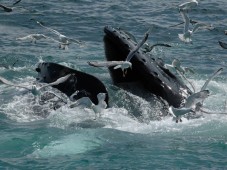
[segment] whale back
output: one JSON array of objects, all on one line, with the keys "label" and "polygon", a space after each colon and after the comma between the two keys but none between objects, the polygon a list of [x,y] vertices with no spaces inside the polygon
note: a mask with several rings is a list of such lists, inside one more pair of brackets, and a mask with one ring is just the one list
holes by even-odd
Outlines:
[{"label": "whale back", "polygon": [[[167,69],[166,69],[153,59],[152,59],[147,55],[139,50],[131,60],[132,65],[132,69],[127,69],[127,73],[125,77],[123,75],[121,70],[119,69],[116,70],[110,67],[109,70],[110,74],[115,85],[121,85],[122,83],[139,82],[150,92],[165,99],[169,104],[175,107],[179,107],[183,100],[184,96],[182,91],[186,91],[190,94],[191,92],[189,88],[184,84],[173,74]],[[105,56],[108,61],[124,61],[131,50],[135,48],[137,44],[127,33],[120,29],[116,29],[110,26],[106,26],[104,29],[105,34],[104,38]]]},{"label": "whale back", "polygon": [[74,92],[73,99],[76,100],[83,97],[89,97],[94,104],[98,104],[97,94],[102,93],[106,93],[106,97],[105,100],[108,105],[108,93],[106,88],[104,84],[97,78],[89,74],[79,71],[73,69],[59,64],[48,62],[42,62],[44,63],[39,63],[37,68],[35,69],[38,73],[38,75],[37,79],[39,82],[50,83],[54,82],[55,81],[59,78],[64,76],[68,74],[72,74],[67,81],[57,85],[52,86],[56,88],[70,97]]}]

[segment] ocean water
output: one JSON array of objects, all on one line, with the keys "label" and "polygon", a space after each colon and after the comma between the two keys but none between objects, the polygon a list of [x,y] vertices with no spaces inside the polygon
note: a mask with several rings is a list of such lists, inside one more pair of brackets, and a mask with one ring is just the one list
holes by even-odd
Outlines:
[{"label": "ocean water", "polygon": [[[39,109],[34,109],[31,95],[24,90],[0,84],[0,169],[149,169],[227,169],[227,115],[214,113],[225,111],[227,74],[226,67],[227,63],[227,51],[219,46],[218,39],[227,42],[227,36],[223,34],[227,26],[227,0],[201,0],[196,8],[188,12],[191,19],[214,25],[214,30],[200,30],[193,35],[193,44],[186,44],[180,41],[177,35],[183,31],[183,24],[176,27],[169,27],[183,21],[176,6],[186,1],[176,0],[148,0],[138,1],[134,0],[114,1],[102,0],[96,1],[92,0],[30,1],[22,0],[10,14],[0,10],[0,75],[12,81],[16,84],[30,84],[36,80],[36,75],[35,69],[38,62],[43,61],[56,62],[93,75],[99,78],[106,86],[110,96],[110,108],[106,109],[98,119],[94,121],[94,114],[91,109],[77,108],[71,109],[64,106],[56,110],[47,110],[48,114],[44,117],[39,114]],[[153,101],[148,101],[113,85],[108,70],[104,68],[94,68],[88,65],[86,61],[104,60],[103,29],[107,25],[119,27],[134,35],[138,40],[142,38],[147,29],[151,27],[151,33],[148,40],[149,43],[169,43],[172,48],[157,47],[150,53],[155,57],[161,57],[167,63],[171,63],[174,58],[180,59],[182,65],[193,68],[196,74],[187,74],[189,79],[195,86],[198,91],[207,78],[218,68],[223,67],[224,71],[212,80],[208,87],[212,95],[204,102],[204,106],[214,114],[201,114],[198,118],[189,119],[183,118],[183,123],[176,123],[170,115],[159,120],[151,118],[160,112],[161,106]],[[19,41],[15,39],[33,33],[41,33],[56,38],[56,36],[40,26],[31,19],[37,20],[67,36],[84,41],[85,45],[81,47],[72,43],[67,50],[58,49],[58,44],[47,40],[41,40],[34,43],[27,41]],[[140,112],[146,121],[139,120],[132,116],[136,112]],[[0,0],[0,4],[11,6],[15,1]]]}]

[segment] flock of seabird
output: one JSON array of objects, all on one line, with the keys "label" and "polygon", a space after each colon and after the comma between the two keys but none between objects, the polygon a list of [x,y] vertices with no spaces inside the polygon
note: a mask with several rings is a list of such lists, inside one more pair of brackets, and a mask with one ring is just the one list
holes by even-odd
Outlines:
[{"label": "flock of seabird", "polygon": [[[172,64],[164,64],[164,67],[179,74],[181,76],[187,81],[189,82],[193,90],[193,94],[186,98],[183,104],[180,108],[175,108],[172,106],[169,107],[169,112],[176,118],[176,122],[181,121],[181,117],[186,114],[190,113],[194,113],[197,111],[203,111],[202,108],[204,100],[208,97],[210,93],[207,89],[207,86],[211,80],[223,71],[223,68],[218,69],[217,71],[213,73],[210,77],[204,84],[199,92],[195,92],[195,88],[193,84],[183,75],[187,72],[195,73],[192,69],[186,67],[182,67],[180,62],[178,59],[174,59]],[[130,61],[138,50],[142,50],[144,52],[149,52],[156,46],[160,46],[171,47],[171,45],[165,44],[158,44],[150,45],[146,42],[150,32],[150,28],[145,34],[142,40],[138,42],[136,47],[128,54],[125,61],[89,61],[88,64],[95,67],[114,67],[114,69],[122,69],[123,75],[124,77],[127,73],[127,69],[133,67]],[[179,39],[186,43],[192,43],[192,36],[199,28],[213,30],[212,26],[204,23],[200,23],[196,21],[191,20],[188,16],[188,12],[193,8],[198,6],[198,0],[193,0],[183,3],[178,6],[179,11],[183,19],[182,23],[175,25],[176,26],[184,23],[184,28],[182,34],[178,34]],[[38,24],[45,29],[55,34],[59,38],[56,40],[51,37],[47,36],[43,34],[32,34],[22,37],[17,38],[16,40],[29,40],[34,43],[38,40],[43,39],[47,39],[59,43],[59,48],[64,49],[68,49],[69,44],[74,43],[74,44],[83,45],[83,41],[72,39],[68,37],[49,27],[45,26],[39,21],[34,21]],[[72,107],[83,105],[90,108],[94,110],[95,114],[100,113],[107,107],[105,100],[106,93],[100,93],[97,95],[98,101],[98,105],[94,105],[88,97],[84,97],[76,101],[70,100],[68,107]],[[57,85],[66,81],[73,74],[69,74],[56,80],[56,81],[52,83],[46,84],[38,88],[35,84],[30,87],[21,85],[16,85],[2,77],[0,77],[0,82],[7,85],[16,87],[23,88],[29,91],[35,96],[40,95],[40,90],[45,87],[50,86]],[[0,7],[6,12],[12,12],[14,8],[14,5],[18,4],[21,0],[19,0],[14,3],[12,7],[5,6],[0,4]],[[225,49],[227,49],[227,43],[219,41],[220,46]],[[193,24],[194,26],[192,30],[188,29],[190,24]],[[227,35],[227,29],[223,32]],[[161,60],[160,58],[160,63],[165,63]]]}]

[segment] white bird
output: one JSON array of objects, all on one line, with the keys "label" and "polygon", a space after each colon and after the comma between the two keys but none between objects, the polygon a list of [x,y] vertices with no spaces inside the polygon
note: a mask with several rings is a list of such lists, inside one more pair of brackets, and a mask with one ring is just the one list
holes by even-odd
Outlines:
[{"label": "white bird", "polygon": [[132,68],[132,66],[131,62],[127,61],[94,61],[92,62],[88,62],[89,65],[96,67],[113,67],[114,65],[114,69],[116,69],[121,68],[123,73],[123,76],[125,76],[125,74],[126,74],[124,70],[129,69],[127,68]]},{"label": "white bird", "polygon": [[136,47],[130,51],[130,52],[127,56],[125,61],[103,61],[99,62],[99,61],[92,62],[88,62],[89,65],[96,67],[110,67],[115,66],[114,69],[118,69],[121,68],[123,73],[124,78],[127,73],[127,69],[130,68],[132,68],[131,60],[135,54],[146,41],[147,40],[149,35],[150,29],[145,33],[145,34],[142,40],[138,43]]},{"label": "white bird", "polygon": [[107,103],[105,102],[106,94],[107,93],[99,93],[97,96],[98,100],[98,104],[96,105],[93,103],[92,102],[89,97],[83,97],[79,99],[75,102],[72,103],[68,106],[71,108],[82,105],[91,109],[95,112],[95,120],[96,118],[96,114],[99,114],[100,115],[103,110],[107,108]]},{"label": "white bird", "polygon": [[196,108],[196,104],[200,102],[201,103],[208,97],[210,93],[209,90],[201,90],[200,92],[194,93],[187,98],[184,104],[184,107],[189,108],[195,109]]},{"label": "white bird", "polygon": [[190,112],[194,112],[193,109],[184,107],[179,108],[175,108],[172,106],[169,107],[169,111],[172,115],[172,116],[176,117],[176,122],[177,124],[179,119],[180,121],[181,122],[182,122],[181,117],[186,114]]},{"label": "white bird", "polygon": [[178,71],[183,74],[185,74],[187,72],[194,73],[192,74],[196,73],[191,69],[192,68],[186,67],[181,66],[181,63],[179,59],[174,59],[172,62],[172,64],[165,64],[164,67],[168,69],[170,69],[170,71],[173,69]]},{"label": "white bird", "polygon": [[40,95],[40,90],[44,88],[45,87],[57,85],[62,83],[68,80],[68,78],[73,74],[69,74],[67,75],[62,77],[58,79],[54,82],[46,84],[38,88],[36,85],[32,85],[31,87],[27,86],[14,84],[14,83],[9,81],[2,77],[0,77],[0,82],[1,82],[7,85],[16,87],[23,88],[29,91],[35,96]]},{"label": "white bird", "polygon": [[220,46],[224,49],[227,49],[227,43],[220,41],[218,41]]},{"label": "white bird", "polygon": [[180,11],[184,10],[188,10],[192,8],[194,8],[198,6],[198,1],[196,0],[191,0],[191,1],[180,4],[178,7]]},{"label": "white bird", "polygon": [[182,68],[181,63],[178,59],[174,59],[172,62],[172,64],[164,64],[164,67],[168,69],[170,69],[168,70],[174,74],[177,73],[187,81],[191,86],[193,90],[194,93],[195,91],[195,87],[192,82],[191,82],[186,78],[184,74],[187,72],[190,72],[194,74],[194,72],[191,68],[187,67],[183,67]]},{"label": "white bird", "polygon": [[43,34],[29,34],[29,35],[22,37],[16,38],[16,40],[30,40],[32,42],[36,43],[37,40],[44,39],[50,39],[52,38],[48,37]]},{"label": "white bird", "polygon": [[69,45],[70,44],[72,43],[82,45],[83,43],[82,41],[73,39],[66,36],[51,28],[47,27],[43,25],[38,21],[36,21],[39,25],[55,34],[58,36],[60,44],[59,42],[59,48],[63,49],[67,49]]},{"label": "white bird", "polygon": [[211,26],[204,23],[196,23],[191,31],[190,29],[189,31],[189,25],[190,21],[188,16],[187,15],[185,11],[180,11],[181,14],[184,21],[184,27],[183,34],[178,34],[179,39],[184,42],[187,43],[193,42],[192,41],[192,39],[191,38],[194,33],[200,28],[203,28],[207,29],[211,28]]},{"label": "white bird", "polygon": [[144,43],[143,48],[144,48],[144,52],[148,52],[152,51],[154,47],[158,46],[171,47],[171,45],[167,44],[159,43],[152,45],[147,44],[149,43]]}]

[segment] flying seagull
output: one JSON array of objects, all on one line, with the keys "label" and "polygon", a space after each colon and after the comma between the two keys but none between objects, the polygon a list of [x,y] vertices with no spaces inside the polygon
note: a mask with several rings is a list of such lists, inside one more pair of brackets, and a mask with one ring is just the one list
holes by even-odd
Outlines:
[{"label": "flying seagull", "polygon": [[44,39],[51,39],[43,34],[29,34],[29,35],[22,37],[16,38],[16,40],[32,40],[30,41],[36,43],[37,40]]},{"label": "flying seagull", "polygon": [[177,124],[179,119],[180,121],[181,122],[182,122],[181,117],[186,114],[190,112],[194,112],[193,109],[184,107],[179,108],[175,108],[172,106],[169,107],[169,111],[172,115],[172,116],[176,117],[176,122]]},{"label": "flying seagull", "polygon": [[29,91],[35,96],[40,95],[40,90],[44,88],[45,87],[57,85],[62,83],[68,80],[68,78],[73,74],[69,74],[67,75],[62,77],[56,80],[55,82],[49,83],[38,88],[36,85],[32,85],[31,87],[29,86],[18,85],[14,83],[9,81],[2,77],[0,77],[0,82],[7,85],[16,87],[23,88]]},{"label": "flying seagull", "polygon": [[73,43],[76,44],[83,45],[83,42],[82,41],[73,39],[68,37],[53,29],[45,26],[40,22],[38,21],[36,21],[39,25],[55,34],[58,36],[60,44],[59,42],[59,48],[64,49],[68,49],[69,44]]},{"label": "flying seagull", "polygon": [[150,28],[145,34],[142,40],[138,43],[136,47],[129,52],[128,56],[127,56],[125,61],[103,61],[99,62],[101,61],[88,62],[89,65],[96,67],[110,67],[115,66],[114,69],[116,69],[121,68],[123,72],[123,74],[124,78],[127,73],[127,70],[128,68],[132,68],[131,60],[137,51],[141,48],[148,38],[150,30]]},{"label": "flying seagull", "polygon": [[172,64],[165,64],[164,67],[171,70],[174,69],[175,69],[182,73],[183,74],[185,74],[187,72],[194,73],[192,74],[196,73],[191,69],[192,68],[186,67],[181,66],[181,63],[179,59],[174,59],[172,62]]},{"label": "flying seagull", "polygon": [[98,95],[97,93],[98,103],[96,106],[94,103],[93,104],[89,97],[83,97],[74,102],[73,102],[68,106],[71,108],[82,105],[83,106],[87,107],[91,109],[95,112],[95,120],[96,118],[96,114],[97,114],[101,115],[100,114],[103,110],[107,108],[107,105],[105,101],[106,95],[106,93],[99,93]]},{"label": "flying seagull", "polygon": [[158,46],[171,47],[172,47],[172,46],[168,44],[159,43],[152,45],[147,44],[149,43],[144,43],[143,49],[144,47],[144,52],[148,52],[152,51],[154,47]]},{"label": "flying seagull", "polygon": [[198,29],[203,28],[207,29],[211,28],[211,26],[204,23],[196,23],[191,31],[190,29],[189,31],[189,25],[190,21],[188,16],[187,15],[185,11],[180,11],[181,14],[184,21],[184,27],[183,34],[178,34],[178,36],[180,39],[182,41],[186,43],[190,43],[192,40],[191,38],[192,36]]},{"label": "flying seagull", "polygon": [[184,107],[189,108],[194,108],[192,109],[196,108],[196,104],[200,102],[201,103],[208,97],[210,93],[209,90],[202,90],[196,93],[194,93],[187,98],[184,104]]}]

